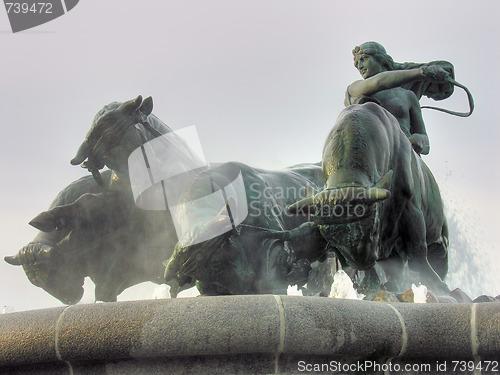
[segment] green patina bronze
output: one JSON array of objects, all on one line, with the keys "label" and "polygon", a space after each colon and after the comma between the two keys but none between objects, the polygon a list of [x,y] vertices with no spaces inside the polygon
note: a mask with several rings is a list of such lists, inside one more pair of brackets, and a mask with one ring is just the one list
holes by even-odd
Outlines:
[{"label": "green patina bronze", "polygon": [[[439,190],[432,174],[419,155],[429,153],[430,147],[419,100],[424,95],[437,100],[448,99],[457,85],[467,91],[471,108],[468,113],[446,112],[460,116],[469,116],[473,110],[473,100],[467,89],[454,80],[454,65],[445,61],[397,64],[379,43],[367,41],[353,50],[354,62],[363,79],[352,83],[346,90],[345,107],[325,142],[322,164],[305,164],[278,171],[269,171],[234,162],[214,165],[196,175],[181,194],[182,201],[193,201],[203,196],[201,180],[209,178],[214,190],[221,190],[239,173],[243,181],[248,215],[242,223],[234,224],[228,200],[215,217],[210,209],[197,208],[189,217],[193,222],[182,238],[177,238],[169,211],[149,211],[138,207],[132,192],[128,162],[131,153],[157,137],[170,133],[171,129],[152,114],[152,99],[139,97],[124,103],[113,103],[104,107],[96,116],[88,134],[71,163],[87,168],[93,175],[72,183],[59,194],[49,210],[39,215],[29,223],[42,231],[35,240],[6,261],[15,265],[22,265],[30,281],[66,303],[77,303],[81,297],[84,277],[90,276],[96,285],[96,300],[112,301],[127,287],[145,281],[170,284],[173,297],[182,289],[196,284],[202,294],[286,293],[287,285],[309,286],[304,292],[310,294],[329,292],[332,270],[337,268],[336,257],[355,278],[358,286],[401,292],[414,282],[422,282],[438,293],[446,294],[448,232]],[[204,235],[229,217],[233,228],[206,240]],[[101,175],[104,165],[111,169]]]},{"label": "green patina bronze", "polygon": [[[316,211],[315,220],[321,232],[343,264],[365,272],[361,284],[366,288],[383,287],[393,291],[400,291],[419,281],[430,286],[436,292],[445,294],[449,291],[444,281],[448,265],[448,231],[438,186],[432,174],[420,157],[420,154],[429,154],[430,146],[421,111],[419,100],[422,94],[439,101],[452,95],[455,84],[464,87],[455,82],[453,65],[445,61],[437,61],[425,64],[411,63],[397,64],[378,42],[365,42],[353,50],[354,62],[363,79],[350,84],[346,90],[345,107],[327,138],[323,152],[323,170],[326,189],[289,207],[292,212],[311,205]],[[472,95],[466,90],[469,96],[470,113],[452,113],[460,116],[471,115],[473,108]]]},{"label": "green patina bronze", "polygon": [[[95,117],[91,128],[71,164],[84,166],[93,176],[76,181],[63,190],[53,202],[50,209],[38,215],[29,223],[41,231],[35,240],[20,250],[16,256],[6,257],[6,261],[14,265],[22,265],[30,281],[67,304],[78,302],[82,298],[84,277],[89,276],[96,285],[96,300],[113,301],[126,288],[145,281],[165,283],[163,262],[171,257],[166,275],[173,295],[196,283],[202,294],[232,294],[285,293],[289,284],[305,284],[315,261],[327,258],[326,245],[315,225],[307,224],[309,215],[293,216],[286,214],[286,206],[301,198],[307,189],[319,189],[322,184],[322,172],[319,164],[305,164],[278,171],[257,169],[241,163],[229,163],[214,165],[194,178],[191,186],[186,189],[184,196],[191,199],[204,195],[199,182],[207,172],[217,189],[223,188],[231,175],[240,173],[244,182],[248,212],[247,220],[233,230],[200,243],[196,241],[200,231],[206,230],[224,214],[214,217],[203,226],[193,225],[187,233],[188,238],[179,243],[169,211],[146,210],[136,206],[131,188],[128,159],[132,152],[148,141],[173,131],[152,114],[152,100],[139,97],[124,103],[112,103],[104,107]],[[201,219],[213,212],[200,210],[194,214]],[[106,165],[110,171],[99,172]]]}]

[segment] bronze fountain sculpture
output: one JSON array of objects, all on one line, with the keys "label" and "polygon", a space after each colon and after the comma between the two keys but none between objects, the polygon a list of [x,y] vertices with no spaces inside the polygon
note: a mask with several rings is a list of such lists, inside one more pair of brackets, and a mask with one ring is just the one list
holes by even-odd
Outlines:
[{"label": "bronze fountain sculpture", "polygon": [[[23,266],[29,279],[65,303],[76,303],[81,299],[84,276],[90,276],[96,285],[96,300],[115,301],[117,295],[129,286],[145,281],[163,283],[164,266],[161,262],[170,258],[178,241],[170,215],[167,211],[142,210],[136,206],[131,191],[127,160],[132,151],[151,139],[172,131],[152,114],[152,99],[139,97],[124,103],[113,103],[103,108],[96,116],[92,127],[71,164],[81,164],[91,172],[95,180],[84,178],[70,185],[56,198],[51,209],[39,215],[29,223],[43,232],[32,243],[21,249],[16,256],[5,258],[8,263]],[[193,285],[195,275],[200,291],[205,294],[239,294],[279,292],[284,293],[289,283],[305,282],[314,260],[326,258],[325,244],[319,233],[309,237],[309,241],[297,240],[297,232],[311,232],[310,225],[295,229],[309,220],[307,215],[286,215],[286,206],[299,199],[306,189],[318,189],[322,182],[321,168],[314,164],[306,164],[275,172],[255,169],[240,163],[228,163],[211,167],[209,171],[214,184],[224,184],[226,177],[235,170],[242,174],[246,189],[249,209],[247,220],[237,228],[196,246],[177,246],[174,258],[168,268],[170,272],[169,280],[174,290]],[[198,266],[200,252],[210,252],[208,276],[201,273],[208,268]],[[184,194],[195,194],[199,184],[194,183]],[[286,194],[279,197],[269,195],[269,191],[280,191]],[[112,171],[98,172],[106,164]],[[188,269],[184,263],[189,260],[192,266]],[[197,233],[191,232],[193,239]],[[183,262],[177,267],[181,257]]]},{"label": "bronze fountain sculpture", "polygon": [[[386,271],[384,275],[371,275],[392,291],[401,290],[402,269],[407,262],[410,268],[421,276],[421,282],[429,286],[436,292],[445,294],[450,291],[444,282],[448,266],[448,230],[438,186],[432,174],[419,155],[429,153],[430,147],[418,100],[423,94],[436,99],[444,99],[453,93],[453,65],[442,61],[425,64],[396,64],[379,43],[367,42],[353,49],[355,65],[364,79],[353,83],[346,90],[345,108],[340,114],[334,127],[327,137],[323,152],[323,171],[326,189],[316,195],[303,200],[290,207],[291,212],[306,206],[315,206],[317,212],[315,219],[321,231],[343,263],[359,270],[370,270],[373,274],[376,261]],[[330,215],[337,210],[346,215]],[[349,206],[359,210],[349,213]],[[473,104],[471,100],[471,112],[464,115],[472,114]]]},{"label": "bronze fountain sculpture", "polygon": [[[209,181],[212,192],[222,191],[239,174],[243,180],[246,218],[236,223],[231,213],[238,204],[235,197],[226,196],[215,215],[210,211],[197,210],[185,214],[200,218],[203,224],[190,227],[179,237],[168,210],[143,210],[133,192],[128,161],[133,151],[142,150],[150,142],[170,134],[172,130],[152,114],[152,99],[139,97],[126,102],[108,104],[96,115],[92,127],[71,164],[86,167],[92,174],[72,183],[59,194],[49,209],[29,222],[42,231],[35,240],[6,261],[14,265],[22,265],[30,281],[69,305],[82,298],[84,277],[89,275],[96,285],[96,300],[113,301],[127,287],[145,281],[171,284],[173,297],[182,289],[196,284],[200,292],[207,295],[275,293],[284,295],[288,285],[313,285],[312,273],[327,280],[332,271],[330,265],[322,268],[321,263],[333,254],[343,266],[352,268],[358,285],[364,288],[381,288],[396,292],[404,291],[413,282],[422,282],[441,295],[450,292],[444,281],[448,262],[448,232],[438,185],[419,155],[429,153],[430,148],[418,99],[423,95],[439,100],[449,97],[456,85],[453,66],[446,61],[396,64],[379,43],[367,42],[354,49],[354,61],[363,78],[347,87],[345,106],[325,142],[322,164],[303,164],[280,171],[266,171],[235,162],[214,165],[196,172],[176,199],[185,202],[203,197],[203,181]],[[205,239],[204,232],[224,221],[230,226],[224,233]],[[329,285],[319,283],[307,292],[313,294],[324,293]],[[471,115],[473,108],[472,97],[469,92],[470,113],[451,113],[461,116]],[[105,165],[111,170],[99,173]]]}]

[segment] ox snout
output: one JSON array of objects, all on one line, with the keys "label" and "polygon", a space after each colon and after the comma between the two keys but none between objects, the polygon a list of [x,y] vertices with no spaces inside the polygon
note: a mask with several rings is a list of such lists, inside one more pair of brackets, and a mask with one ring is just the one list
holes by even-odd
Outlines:
[{"label": "ox snout", "polygon": [[374,214],[363,219],[347,223],[328,225],[319,225],[321,233],[340,256],[342,256],[351,267],[358,270],[365,270],[374,266],[376,262],[380,257],[380,229],[379,222],[376,218],[375,212],[371,212]]},{"label": "ox snout", "polygon": [[15,256],[10,256],[3,258],[6,262],[12,265],[22,266],[30,282],[34,285],[41,288],[65,304],[75,304],[79,302],[83,296],[84,291],[83,287],[84,279],[83,275],[74,268],[78,266],[77,262],[66,261],[62,258],[52,256],[52,247],[43,243],[30,243],[22,248]]},{"label": "ox snout", "polygon": [[82,299],[84,292],[83,284],[84,282],[84,278],[74,277],[75,278],[68,277],[64,277],[64,279],[59,281],[57,277],[51,277],[46,285],[41,288],[59,300],[63,303],[67,305],[72,305],[78,303]]}]

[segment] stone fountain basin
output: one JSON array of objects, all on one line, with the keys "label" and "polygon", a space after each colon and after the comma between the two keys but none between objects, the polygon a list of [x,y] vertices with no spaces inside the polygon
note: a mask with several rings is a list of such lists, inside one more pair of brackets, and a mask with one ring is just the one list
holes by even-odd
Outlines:
[{"label": "stone fountain basin", "polygon": [[389,303],[300,296],[252,295],[183,298],[80,305],[22,312],[0,315],[0,374],[218,374],[238,373],[245,374],[282,374],[307,373],[304,369],[308,364],[347,365],[361,363],[403,365],[430,364],[434,367],[438,361],[448,361],[447,372],[452,373],[452,361],[475,361],[498,360],[500,351],[500,303],[444,304],[431,304]]}]

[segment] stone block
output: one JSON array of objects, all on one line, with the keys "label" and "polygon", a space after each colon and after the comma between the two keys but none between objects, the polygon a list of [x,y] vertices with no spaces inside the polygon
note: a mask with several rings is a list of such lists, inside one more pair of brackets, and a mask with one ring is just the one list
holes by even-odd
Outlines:
[{"label": "stone block", "polygon": [[63,360],[74,361],[85,360],[91,358],[95,360],[111,358],[117,359],[193,355],[257,353],[272,353],[277,350],[279,343],[279,316],[276,298],[272,296],[219,296],[100,304],[91,306],[80,305],[69,308],[61,321],[58,335],[59,349]]},{"label": "stone block", "polygon": [[185,299],[179,299],[173,303],[164,302],[155,312],[145,324],[141,333],[141,345],[133,348],[131,354],[136,357],[153,356],[210,355],[253,353],[275,353],[279,345],[280,324],[278,306],[276,298],[272,296],[220,296],[216,297],[200,297]]},{"label": "stone block", "polygon": [[32,363],[57,361],[55,346],[55,329],[60,314],[64,311],[65,307],[47,309],[28,311],[16,313],[4,314],[0,315],[0,364],[6,365],[13,364],[27,364]]},{"label": "stone block", "polygon": [[406,357],[412,356],[416,358],[452,358],[456,359],[465,358],[472,358],[471,339],[471,305],[465,304],[393,304],[393,307],[399,311],[404,320],[407,337],[407,346],[405,352]]},{"label": "stone block", "polygon": [[62,359],[70,362],[90,359],[97,360],[111,358],[124,358],[131,357],[130,353],[134,347],[140,347],[142,330],[145,323],[153,315],[155,310],[162,305],[156,301],[149,301],[135,302],[112,303],[85,305],[77,305],[67,308],[60,320],[57,334],[59,351]]},{"label": "stone block", "polygon": [[500,303],[493,303],[485,304],[481,303],[476,305],[475,321],[476,325],[476,334],[478,342],[478,346],[477,350],[482,360],[483,359],[500,360]]},{"label": "stone block", "polygon": [[104,368],[97,372],[90,372],[87,374],[126,375],[163,375],[167,374],[184,375],[189,375],[193,374],[202,375],[215,375],[238,374],[242,375],[271,374],[275,374],[275,356],[270,354],[244,354],[240,355],[218,356],[193,356],[158,358],[114,361],[108,362]]},{"label": "stone block", "polygon": [[345,356],[354,356],[358,358],[368,356],[393,357],[398,355],[402,347],[402,326],[396,313],[390,305],[378,302],[336,299],[328,298],[282,296],[285,316],[285,331],[284,352],[288,354],[300,355],[311,354],[320,355],[327,354],[338,357]]}]

